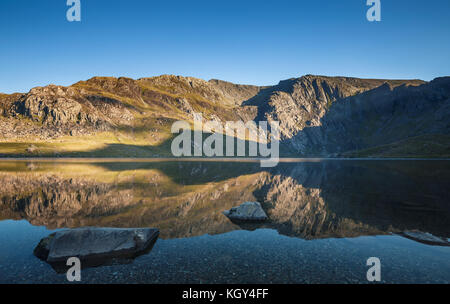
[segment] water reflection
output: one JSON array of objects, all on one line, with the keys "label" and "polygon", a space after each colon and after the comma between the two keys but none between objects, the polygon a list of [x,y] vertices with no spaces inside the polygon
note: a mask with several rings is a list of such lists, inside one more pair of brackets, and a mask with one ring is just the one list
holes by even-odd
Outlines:
[{"label": "water reflection", "polygon": [[[274,228],[281,234],[308,239],[384,234],[416,229],[444,237],[449,237],[450,202],[450,163],[445,161],[337,161],[326,160],[314,162],[284,162],[273,168],[260,168],[259,163],[245,162],[91,162],[87,163],[77,162],[0,162],[0,219],[24,219],[34,225],[43,225],[50,229],[91,226],[112,227],[158,227],[162,239],[191,237],[206,234],[219,234],[239,229]],[[231,223],[221,212],[245,201],[260,201],[270,218],[268,222],[255,225]]]}]

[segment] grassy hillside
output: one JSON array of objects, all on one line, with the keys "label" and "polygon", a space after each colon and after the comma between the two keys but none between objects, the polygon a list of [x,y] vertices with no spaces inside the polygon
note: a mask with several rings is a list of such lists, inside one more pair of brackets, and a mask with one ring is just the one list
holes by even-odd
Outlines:
[{"label": "grassy hillside", "polygon": [[188,121],[192,126],[194,113],[202,113],[204,120],[216,120],[223,124],[227,121],[279,121],[281,129],[281,156],[295,157],[336,155],[366,157],[448,157],[449,136],[448,131],[448,78],[443,78],[427,83],[420,80],[383,80],[317,76],[309,75],[294,79],[285,80],[274,86],[262,87],[247,85],[239,85],[217,80],[206,81],[190,77],[164,75],[156,77],[134,80],[129,78],[97,77],[66,87],[52,85],[33,88],[28,93],[0,94],[0,157],[171,157],[170,146],[173,135],[169,129],[176,120]]},{"label": "grassy hillside", "polygon": [[419,136],[386,145],[379,146],[358,151],[354,151],[343,153],[342,156],[347,157],[367,157],[402,158],[450,158],[450,136],[446,135],[440,135],[427,135]]}]

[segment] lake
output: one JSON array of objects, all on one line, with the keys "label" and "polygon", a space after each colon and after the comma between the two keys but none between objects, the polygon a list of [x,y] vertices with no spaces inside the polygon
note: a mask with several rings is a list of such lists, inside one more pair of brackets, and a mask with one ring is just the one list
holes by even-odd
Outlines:
[{"label": "lake", "polygon": [[[56,272],[50,265],[34,256],[32,252],[41,239],[58,230],[82,227],[154,227],[160,230],[159,238],[149,252],[127,262],[82,269],[82,283],[367,283],[367,259],[375,256],[381,260],[381,283],[450,283],[450,247],[425,243],[418,239],[404,237],[404,232],[417,230],[447,240],[450,236],[450,160],[338,160],[322,159],[284,160],[273,168],[261,168],[258,161],[202,160],[67,160],[0,160],[0,283],[67,283],[66,274]],[[246,201],[259,201],[270,219],[260,223],[233,223],[222,212]]]}]

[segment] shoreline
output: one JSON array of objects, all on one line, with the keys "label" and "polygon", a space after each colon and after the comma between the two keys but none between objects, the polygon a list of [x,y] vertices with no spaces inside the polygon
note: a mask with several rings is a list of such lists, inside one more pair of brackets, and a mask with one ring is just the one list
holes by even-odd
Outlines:
[{"label": "shoreline", "polygon": [[[208,158],[190,157],[192,158],[162,157],[136,158],[128,157],[55,157],[0,157],[0,162],[40,161],[41,162],[119,162],[123,163],[130,162],[169,162],[173,161],[194,162],[212,162],[216,161],[247,162],[258,162],[267,158],[228,158],[224,157],[214,158]],[[392,158],[394,157],[386,158],[344,158],[310,157],[297,158],[289,157],[280,157],[278,162],[309,162],[332,161],[450,161],[450,158]]]}]

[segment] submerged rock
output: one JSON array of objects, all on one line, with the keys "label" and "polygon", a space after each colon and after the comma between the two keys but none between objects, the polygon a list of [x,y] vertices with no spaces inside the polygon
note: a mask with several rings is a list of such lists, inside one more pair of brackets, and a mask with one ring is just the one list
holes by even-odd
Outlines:
[{"label": "submerged rock", "polygon": [[239,206],[233,207],[229,210],[224,211],[223,214],[227,216],[229,219],[237,221],[263,221],[268,219],[268,218],[265,212],[262,208],[260,202],[245,202]]},{"label": "submerged rock", "polygon": [[419,242],[429,245],[448,246],[450,246],[450,241],[446,238],[439,237],[429,233],[416,230],[413,230],[409,231],[405,231],[400,234],[405,237],[413,240]]},{"label": "submerged rock", "polygon": [[151,228],[104,228],[86,227],[60,231],[56,232],[41,240],[35,249],[34,254],[39,258],[51,264],[57,271],[64,266],[68,258],[77,256],[80,260],[83,268],[86,267],[98,266],[116,261],[117,262],[129,260],[134,258],[149,251],[159,235],[159,230]]}]

